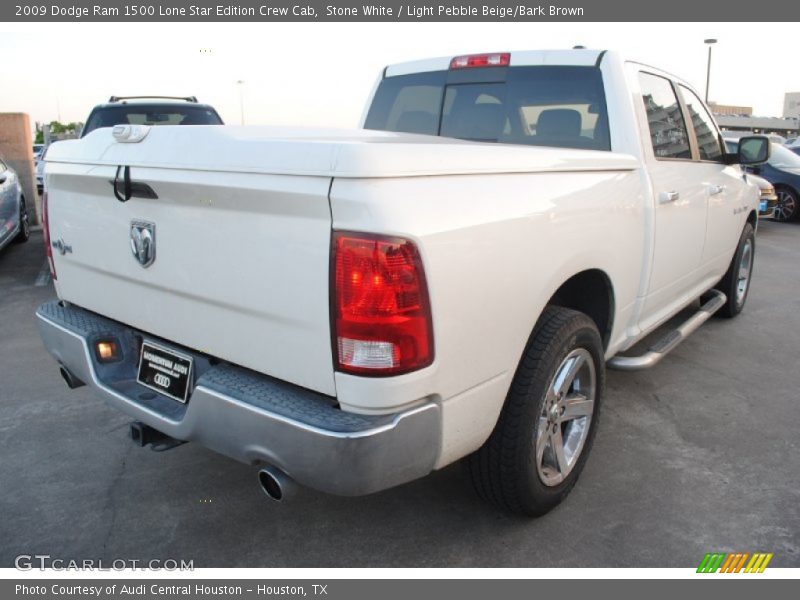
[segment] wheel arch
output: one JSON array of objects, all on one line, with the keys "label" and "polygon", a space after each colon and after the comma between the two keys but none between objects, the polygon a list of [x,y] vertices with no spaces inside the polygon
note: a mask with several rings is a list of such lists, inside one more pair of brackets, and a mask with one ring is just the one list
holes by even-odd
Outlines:
[{"label": "wheel arch", "polygon": [[800,181],[794,182],[789,182],[782,180],[772,184],[776,192],[781,189],[785,189],[794,195],[797,200],[800,201]]},{"label": "wheel arch", "polygon": [[574,274],[560,285],[547,302],[546,306],[555,305],[573,309],[583,313],[590,317],[596,324],[602,340],[604,349],[608,347],[614,323],[615,299],[613,285],[610,278],[605,271],[595,268],[590,268]]},{"label": "wheel arch", "polygon": [[784,188],[795,194],[796,196],[800,197],[800,193],[799,189],[800,186],[788,182],[784,180],[776,182],[772,185],[776,190],[780,188]]},{"label": "wheel arch", "polygon": [[[24,208],[30,222],[30,216],[29,207],[24,193],[20,188],[20,192],[18,196],[17,214],[16,217],[21,218],[21,210]],[[19,225],[21,228],[22,224],[20,221]]]}]

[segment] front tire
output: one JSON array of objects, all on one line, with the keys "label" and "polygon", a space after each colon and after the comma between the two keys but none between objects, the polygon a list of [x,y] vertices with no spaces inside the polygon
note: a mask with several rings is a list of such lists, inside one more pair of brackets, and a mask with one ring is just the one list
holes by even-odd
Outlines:
[{"label": "front tire", "polygon": [[585,314],[569,309],[553,306],[545,309],[535,328],[513,380],[502,412],[494,431],[483,447],[468,459],[472,480],[478,494],[486,500],[507,511],[530,516],[543,515],[563,501],[577,481],[591,448],[597,426],[605,382],[605,368],[602,343],[595,323]]},{"label": "front tire", "polygon": [[30,236],[30,230],[29,217],[24,197],[21,197],[19,205],[19,226],[20,228],[18,233],[14,240],[17,243],[22,243],[27,242]]},{"label": "front tire", "polygon": [[774,221],[785,222],[796,220],[800,211],[800,202],[798,202],[798,193],[791,189],[784,187],[778,187],[776,190],[778,200],[773,217]]},{"label": "front tire", "polygon": [[715,288],[727,295],[726,304],[715,314],[727,318],[732,318],[738,315],[742,310],[748,297],[752,275],[755,252],[755,234],[753,226],[748,222],[745,226],[740,237],[739,243],[728,270],[722,279]]}]

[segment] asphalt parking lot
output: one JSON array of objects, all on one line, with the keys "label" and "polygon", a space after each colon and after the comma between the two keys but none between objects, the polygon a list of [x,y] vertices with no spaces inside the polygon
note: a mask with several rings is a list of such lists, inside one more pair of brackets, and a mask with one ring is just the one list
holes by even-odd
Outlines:
[{"label": "asphalt parking lot", "polygon": [[745,312],[733,321],[712,319],[653,370],[636,373],[610,372],[602,421],[593,450],[579,483],[565,503],[542,519],[526,520],[497,513],[475,496],[459,463],[417,482],[364,498],[338,498],[303,489],[290,503],[276,504],[266,498],[256,483],[256,471],[191,443],[161,454],[136,447],[128,438],[128,419],[93,396],[86,388],[68,391],[37,335],[34,308],[55,295],[52,286],[40,277],[45,257],[39,232],[26,245],[13,245],[0,253],[0,567],[11,567],[18,554],[45,554],[64,559],[185,559],[200,567],[696,567],[707,551],[774,552],[771,566],[800,567],[800,413],[798,359],[800,348],[799,224],[764,222],[759,229],[753,286]]}]

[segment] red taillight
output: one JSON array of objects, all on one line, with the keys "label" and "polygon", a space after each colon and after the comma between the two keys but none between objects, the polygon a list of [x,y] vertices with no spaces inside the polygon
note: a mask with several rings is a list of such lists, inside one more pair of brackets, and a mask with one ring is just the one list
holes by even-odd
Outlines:
[{"label": "red taillight", "polygon": [[45,246],[47,259],[51,275],[54,280],[57,278],[52,252],[49,224],[48,201],[48,195],[46,189],[42,195],[42,201],[43,239]]},{"label": "red taillight", "polygon": [[452,59],[450,65],[450,69],[472,68],[481,67],[493,67],[508,66],[510,63],[510,53],[491,53],[487,54],[482,54],[459,56]]},{"label": "red taillight", "polygon": [[416,246],[407,239],[349,232],[333,232],[331,297],[333,350],[336,367],[341,371],[363,375],[393,375],[410,372],[430,365],[433,360],[433,339],[430,307],[423,266]]}]

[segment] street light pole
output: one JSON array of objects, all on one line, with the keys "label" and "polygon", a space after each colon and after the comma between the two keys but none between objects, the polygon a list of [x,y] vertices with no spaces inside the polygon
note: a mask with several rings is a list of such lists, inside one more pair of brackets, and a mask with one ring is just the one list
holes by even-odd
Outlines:
[{"label": "street light pole", "polygon": [[237,85],[239,86],[240,106],[241,123],[243,126],[245,122],[244,115],[243,92],[244,80],[237,80]]},{"label": "street light pole", "polygon": [[712,45],[717,43],[717,39],[709,38],[711,39],[705,39],[704,43],[708,45],[708,52],[707,73],[707,77],[705,95],[705,101],[708,105],[709,97],[710,75],[711,61]]}]

